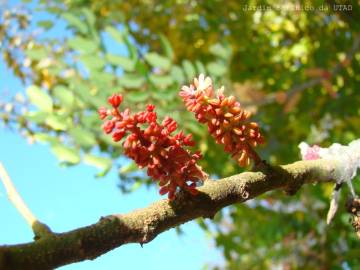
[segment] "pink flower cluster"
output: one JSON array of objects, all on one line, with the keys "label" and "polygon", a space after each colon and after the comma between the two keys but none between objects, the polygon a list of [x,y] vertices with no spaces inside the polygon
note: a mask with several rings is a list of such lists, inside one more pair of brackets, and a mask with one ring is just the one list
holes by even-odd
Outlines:
[{"label": "pink flower cluster", "polygon": [[124,138],[123,145],[125,155],[134,160],[140,168],[147,167],[147,174],[152,178],[159,181],[161,195],[167,193],[170,200],[174,199],[177,190],[180,189],[186,190],[195,195],[197,183],[207,176],[196,163],[201,157],[200,152],[192,153],[183,147],[195,146],[191,135],[184,136],[183,130],[174,135],[171,134],[177,129],[177,123],[172,118],[167,117],[159,124],[157,121],[157,116],[154,105],[148,104],[146,110],[133,114],[130,113],[130,109],[127,108],[123,111],[119,111],[119,107],[123,99],[122,95],[114,94],[107,100],[112,107],[112,111],[105,108],[100,108],[98,112],[102,120],[108,119],[103,123],[103,129],[106,134],[112,134],[113,141],[118,142]]},{"label": "pink flower cluster", "polygon": [[253,149],[259,144],[264,143],[264,139],[260,133],[258,124],[250,121],[251,113],[241,108],[239,102],[237,102],[234,96],[230,96],[226,97],[223,93],[224,89],[223,87],[217,90],[216,97],[214,94],[213,84],[211,79],[201,74],[199,78],[195,78],[193,83],[189,86],[183,86],[180,93],[187,109],[195,114],[196,119],[201,123],[207,123],[209,133],[213,136],[218,144],[223,144],[226,152],[230,153],[240,166],[244,166],[249,165],[251,159],[258,163],[262,161]]}]

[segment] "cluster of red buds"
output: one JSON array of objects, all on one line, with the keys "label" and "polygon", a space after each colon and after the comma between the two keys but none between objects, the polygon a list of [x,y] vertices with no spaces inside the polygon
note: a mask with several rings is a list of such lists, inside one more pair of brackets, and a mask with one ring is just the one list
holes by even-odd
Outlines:
[{"label": "cluster of red buds", "polygon": [[256,164],[262,161],[253,148],[265,142],[259,131],[259,127],[257,123],[250,121],[251,113],[243,109],[233,96],[226,97],[223,93],[224,87],[219,88],[215,97],[211,78],[205,77],[202,73],[199,78],[195,78],[193,83],[189,86],[183,86],[180,92],[182,98],[188,111],[195,113],[196,119],[201,123],[207,123],[209,133],[213,136],[218,144],[223,144],[226,152],[230,153],[240,166],[246,166],[250,164],[251,158]]},{"label": "cluster of red buds", "polygon": [[131,115],[129,107],[123,111],[119,111],[119,107],[123,99],[122,95],[115,94],[108,98],[108,103],[112,106],[111,110],[102,107],[98,110],[101,119],[106,120],[103,125],[103,129],[106,134],[112,134],[112,139],[117,142],[123,139],[124,154],[135,161],[137,165],[141,168],[147,167],[147,174],[153,179],[159,181],[161,195],[167,193],[170,200],[174,199],[177,190],[181,189],[189,191],[194,196],[197,192],[196,187],[199,182],[208,177],[196,163],[201,157],[200,152],[192,153],[184,147],[194,146],[194,142],[191,134],[185,136],[182,130],[173,136],[172,134],[177,128],[177,123],[172,118],[167,117],[159,124],[157,121],[157,116],[154,105],[148,104],[146,110]]}]

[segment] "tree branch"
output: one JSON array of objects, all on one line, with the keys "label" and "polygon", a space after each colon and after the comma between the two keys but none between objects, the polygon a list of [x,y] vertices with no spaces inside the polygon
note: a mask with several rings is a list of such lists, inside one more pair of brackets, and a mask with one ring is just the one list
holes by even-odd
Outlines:
[{"label": "tree branch", "polygon": [[241,203],[258,196],[270,190],[283,189],[293,195],[303,184],[318,182],[329,182],[337,179],[341,170],[340,165],[334,160],[316,160],[314,161],[300,161],[289,165],[265,168],[263,172],[246,172],[216,181],[212,180],[205,181],[204,185],[199,188],[199,193],[196,197],[182,191],[173,202],[166,200],[160,200],[143,209],[136,210],[127,214],[114,215],[103,217],[95,224],[64,233],[53,233],[41,238],[37,241],[29,243],[6,246],[0,246],[0,269],[52,269],[64,265],[89,259],[93,259],[115,248],[127,243],[147,243],[163,232],[176,226],[200,217],[213,217],[217,211],[231,204]]}]

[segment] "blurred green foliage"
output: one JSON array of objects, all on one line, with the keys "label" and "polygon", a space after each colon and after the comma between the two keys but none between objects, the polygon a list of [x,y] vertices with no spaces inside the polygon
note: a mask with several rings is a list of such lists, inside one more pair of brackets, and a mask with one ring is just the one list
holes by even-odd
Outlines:
[{"label": "blurred green foliage", "polygon": [[[236,165],[209,136],[205,127],[198,124],[185,109],[177,95],[181,85],[187,84],[201,72],[212,77],[218,87],[225,85],[227,94],[235,95],[243,105],[256,114],[267,142],[260,152],[263,158],[274,164],[288,163],[298,159],[298,144],[303,140],[325,146],[333,142],[347,143],[360,135],[359,85],[360,9],[357,1],[274,1],[192,1],[188,0],[162,1],[151,0],[143,1],[91,1],[64,1],[40,1],[38,11],[48,13],[49,20],[38,20],[23,8],[3,11],[0,21],[0,36],[3,59],[27,87],[25,96],[19,94],[10,102],[0,104],[0,119],[32,141],[48,143],[61,162],[68,166],[83,162],[99,168],[99,176],[106,174],[113,165],[119,167],[120,187],[125,191],[133,191],[142,183],[152,184],[131,162],[124,166],[121,147],[102,133],[96,109],[105,104],[108,96],[116,91],[124,94],[125,104],[134,110],[143,109],[148,102],[156,104],[160,117],[169,115],[178,121],[181,129],[193,133],[204,158],[201,164],[210,175],[222,177],[242,171]],[[233,206],[215,219],[215,230],[210,230],[207,221],[199,223],[214,235],[217,244],[224,252],[227,269],[268,269],[276,267],[287,269],[340,269],[348,266],[354,269],[360,264],[360,245],[351,230],[347,215],[340,211],[334,223],[328,227],[324,224],[332,186],[321,185],[303,188],[295,197],[287,197],[276,191],[246,204]],[[49,38],[41,38],[56,27],[59,22],[65,23],[68,31]],[[32,31],[34,23],[43,34]]]}]

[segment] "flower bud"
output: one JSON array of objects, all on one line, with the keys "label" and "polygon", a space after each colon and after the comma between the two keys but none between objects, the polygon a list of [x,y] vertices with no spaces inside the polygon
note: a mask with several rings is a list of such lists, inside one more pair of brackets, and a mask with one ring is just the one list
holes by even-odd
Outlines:
[{"label": "flower bud", "polygon": [[123,99],[123,96],[118,94],[114,94],[108,98],[108,103],[114,107],[115,108],[119,107],[119,106],[121,103]]},{"label": "flower bud", "polygon": [[106,108],[102,107],[100,107],[98,111],[99,115],[101,120],[104,120],[108,115],[108,110]]},{"label": "flower bud", "polygon": [[108,134],[112,132],[115,126],[114,122],[110,120],[108,121],[106,121],[103,126],[103,129],[106,134]]}]

